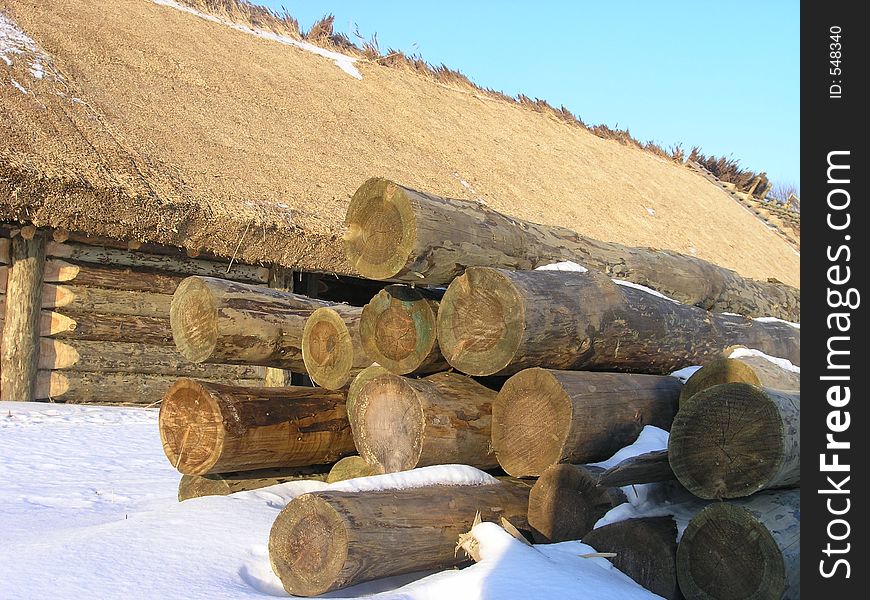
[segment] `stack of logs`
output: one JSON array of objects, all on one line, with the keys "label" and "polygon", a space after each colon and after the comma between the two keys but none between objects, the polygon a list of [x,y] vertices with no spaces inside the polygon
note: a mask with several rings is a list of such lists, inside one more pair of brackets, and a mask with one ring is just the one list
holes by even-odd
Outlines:
[{"label": "stack of logs", "polygon": [[[317,387],[252,388],[181,379],[163,397],[159,427],[167,458],[183,475],[179,499],[256,488],[301,478],[332,481],[443,464],[466,464],[499,476],[499,483],[479,486],[440,486],[373,492],[320,491],[297,497],[278,515],[268,543],[273,568],[290,594],[312,596],[380,577],[459,565],[455,544],[479,513],[541,544],[581,538],[601,552],[616,552],[615,564],[645,587],[667,598],[780,598],[795,592],[799,492],[781,490],[799,485],[799,378],[766,360],[725,358],[739,345],[799,364],[800,330],[779,320],[758,320],[725,312],[799,320],[799,292],[782,284],[753,281],[692,257],[589,240],[564,229],[517,221],[471,202],[439,198],[375,178],[358,189],[347,212],[345,245],[348,259],[364,277],[394,281],[361,307],[330,303],[254,285],[194,275],[180,283],[170,305],[171,332],[179,353],[193,362],[281,368],[306,372]],[[678,525],[670,516],[624,521],[593,529],[607,511],[626,500],[626,486],[649,484],[665,495],[688,493],[716,501],[693,517],[678,546]],[[634,442],[647,424],[671,431],[668,449],[632,457],[605,468],[594,465]],[[533,270],[538,266],[568,259],[597,270]],[[685,385],[669,373],[693,365],[704,365]]]}]

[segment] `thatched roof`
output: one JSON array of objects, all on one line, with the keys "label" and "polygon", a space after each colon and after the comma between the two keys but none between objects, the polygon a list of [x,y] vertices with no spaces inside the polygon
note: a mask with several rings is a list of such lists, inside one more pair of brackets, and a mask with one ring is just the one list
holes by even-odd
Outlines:
[{"label": "thatched roof", "polygon": [[591,236],[633,245],[650,245],[694,254],[748,275],[798,284],[799,258],[787,244],[704,179],[672,161],[594,135],[549,114],[364,59],[352,63],[363,79],[356,79],[327,57],[184,11],[169,0],[54,0],[0,0],[0,55],[0,112],[0,218],[112,237],[188,247],[250,262],[277,263],[312,270],[349,272],[341,247],[341,224],[350,194],[370,176],[383,176],[436,194],[485,201],[490,207],[526,219],[567,226]]}]

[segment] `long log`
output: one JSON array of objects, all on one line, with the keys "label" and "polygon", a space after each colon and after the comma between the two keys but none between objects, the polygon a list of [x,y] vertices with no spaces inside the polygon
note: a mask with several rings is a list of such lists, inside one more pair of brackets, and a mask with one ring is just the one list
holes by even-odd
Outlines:
[{"label": "long log", "polygon": [[650,375],[561,371],[534,368],[522,371],[508,379],[493,403],[492,444],[500,464],[507,473],[515,477],[538,476],[550,465],[561,463],[583,464],[603,460],[611,456],[618,450],[634,442],[645,424],[669,429],[676,413],[681,384],[676,378]]},{"label": "long log", "polygon": [[207,496],[224,496],[239,492],[259,489],[288,482],[305,480],[316,481],[326,481],[328,466],[320,466],[277,469],[267,469],[206,475],[182,475],[178,489],[178,501]]},{"label": "long log", "polygon": [[184,279],[183,275],[162,272],[145,269],[135,269],[131,267],[119,265],[98,265],[86,263],[75,263],[60,259],[48,259],[46,263],[46,273],[45,282],[69,282],[74,281],[76,285],[131,291],[137,291],[167,294],[173,294],[180,282]]},{"label": "long log", "polygon": [[352,428],[358,452],[367,462],[379,466],[389,473],[438,464],[466,464],[482,469],[497,468],[498,462],[491,448],[492,404],[497,394],[466,376],[454,373],[438,373],[422,379],[412,379],[394,375],[383,375],[367,381],[358,392],[348,417],[353,420]]},{"label": "long log", "polygon": [[44,232],[37,232],[32,239],[24,239],[21,235],[12,239],[10,251],[11,269],[8,275],[4,324],[0,341],[0,401],[33,401],[39,358],[39,335],[41,314],[40,309],[46,241]]},{"label": "long log", "polygon": [[45,284],[43,288],[42,303],[43,308],[57,308],[72,312],[89,312],[105,314],[136,315],[163,318],[169,315],[172,296],[167,294],[109,289],[75,285],[65,285]]},{"label": "long log", "polygon": [[365,277],[423,284],[447,284],[469,266],[489,266],[526,271],[553,262],[569,260],[618,278],[648,286],[682,302],[718,312],[733,312],[750,316],[774,316],[791,321],[800,321],[800,290],[777,282],[764,282],[742,277],[737,273],[697,258],[669,251],[630,247],[596,240],[559,226],[547,226],[512,218],[472,202],[443,198],[411,189],[381,178],[373,178],[364,183],[353,196],[346,214],[345,252],[350,263]]},{"label": "long log", "polygon": [[[156,346],[174,346],[169,319],[150,316],[110,314],[87,312],[71,312],[65,310],[63,316],[59,313],[50,313],[58,316],[55,320],[66,319],[72,323],[72,327],[65,327],[50,334],[42,335],[53,335],[60,339],[94,341],[138,343]],[[61,326],[58,321],[54,326]]]},{"label": "long log", "polygon": [[677,574],[680,587],[687,598],[708,600],[777,599],[798,599],[800,595],[800,490],[763,492],[742,500],[711,504],[695,516],[690,522],[680,541],[677,551]]},{"label": "long log", "polygon": [[181,379],[166,392],[160,409],[159,426],[164,451],[171,464],[183,474],[196,475],[267,468],[304,466],[331,463],[355,451],[345,409],[345,393],[307,387],[263,388],[247,388]]},{"label": "long log", "polygon": [[678,584],[676,572],[677,526],[672,516],[631,519],[606,525],[590,531],[581,540],[599,552],[608,552],[617,554],[611,560],[614,566],[645,588],[669,600],[683,600]]},{"label": "long log", "polygon": [[689,378],[683,388],[680,400],[681,404],[695,394],[707,388],[724,383],[741,382],[762,387],[785,390],[800,390],[800,374],[783,368],[762,357],[752,356],[746,356],[737,358],[718,358],[706,364]]},{"label": "long log", "polygon": [[333,483],[345,480],[376,475],[384,473],[383,469],[375,465],[370,464],[360,456],[356,455],[352,455],[343,458],[334,464],[330,470],[326,478],[326,483]]},{"label": "long log", "polygon": [[384,288],[363,308],[359,325],[359,332],[365,352],[373,360],[397,375],[436,373],[450,368],[442,356],[437,342],[436,323],[438,299],[443,293],[434,293],[407,286],[392,285]]},{"label": "long log", "polygon": [[725,348],[736,345],[752,347],[772,356],[784,357],[798,365],[800,360],[800,330],[783,323],[758,321],[739,316],[714,314],[696,307],[678,304],[642,290],[616,284],[606,276],[594,272],[520,271],[473,267],[451,283],[440,304],[438,315],[438,339],[443,355],[456,370],[472,375],[507,375],[532,366],[572,370],[609,370],[665,374],[687,366],[702,364],[720,356]]},{"label": "long log", "polygon": [[353,377],[372,363],[372,359],[364,351],[359,332],[359,323],[363,308],[341,305],[316,309],[308,318],[304,327],[302,342],[302,352],[305,368],[314,383],[328,389],[339,389],[349,384]]},{"label": "long log", "polygon": [[439,486],[359,493],[326,491],[302,495],[289,503],[278,516],[270,532],[269,545],[270,562],[287,592],[294,595],[313,596],[373,579],[430,569],[443,569],[462,564],[468,560],[455,552],[458,538],[470,528],[478,511],[484,521],[497,521],[502,516],[522,531],[528,529],[526,522],[528,490],[505,483],[476,486]]},{"label": "long log", "polygon": [[800,480],[800,392],[765,389],[744,383],[726,383],[707,388],[684,402],[674,420],[668,443],[669,461],[677,478],[690,491],[701,498],[714,499],[743,497],[763,489],[796,486]]},{"label": "long log", "polygon": [[179,352],[193,363],[207,362],[262,365],[300,371],[306,370],[302,356],[302,337],[306,320],[314,310],[332,304],[289,292],[214,278],[193,276],[183,280],[173,296],[169,313],[174,342]]}]

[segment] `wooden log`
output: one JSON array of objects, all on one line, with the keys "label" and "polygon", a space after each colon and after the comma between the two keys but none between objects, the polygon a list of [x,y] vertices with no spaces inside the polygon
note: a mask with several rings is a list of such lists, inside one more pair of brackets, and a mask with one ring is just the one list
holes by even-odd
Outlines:
[{"label": "wooden log", "polygon": [[[56,336],[60,337],[71,334],[76,330],[77,325],[76,321],[68,316],[53,311],[41,310],[40,314],[38,331],[40,336]],[[2,331],[5,323],[5,302],[0,305],[0,331]]]},{"label": "wooden log", "polygon": [[368,357],[363,348],[359,333],[359,323],[363,308],[341,305],[316,309],[308,318],[304,327],[302,342],[302,352],[305,368],[314,383],[328,389],[339,389],[349,384],[353,377],[372,363],[372,359]]},{"label": "wooden log", "polygon": [[11,260],[10,248],[11,244],[11,240],[8,238],[0,238],[0,264],[6,265],[10,264]]},{"label": "wooden log", "polygon": [[374,361],[398,375],[436,373],[450,368],[443,356],[437,343],[436,322],[438,303],[434,296],[441,297],[442,293],[432,294],[420,289],[407,286],[393,285],[384,288],[363,308],[359,325],[359,332],[365,352]]},{"label": "wooden log", "polygon": [[800,374],[783,368],[762,357],[750,356],[737,358],[718,358],[706,364],[688,379],[681,393],[680,404],[701,390],[724,383],[742,382],[761,387],[786,390],[800,390]]},{"label": "wooden log", "polygon": [[616,568],[630,577],[643,587],[668,600],[683,600],[678,584],[676,572],[677,526],[672,516],[631,519],[606,525],[588,532],[581,540],[599,552],[609,552],[617,554],[611,561]]},{"label": "wooden log", "polygon": [[669,461],[678,480],[693,494],[706,499],[736,498],[749,495],[763,489],[796,486],[800,481],[800,391],[771,390],[744,383],[728,383],[714,386],[699,392],[683,403],[674,421],[669,439]]},{"label": "wooden log", "polygon": [[63,285],[45,284],[43,288],[42,303],[43,308],[61,308],[66,312],[90,312],[106,314],[134,315],[166,318],[170,311],[172,295],[146,292],[107,289],[73,285]]},{"label": "wooden log", "polygon": [[438,339],[443,355],[456,370],[472,375],[507,375],[532,366],[573,370],[610,370],[664,374],[695,364],[703,364],[719,356],[725,348],[739,344],[800,363],[800,330],[780,322],[762,322],[738,316],[713,314],[699,308],[676,303],[639,289],[618,285],[606,276],[594,272],[524,271],[516,272],[475,266],[451,283],[440,304],[438,315]]},{"label": "wooden log", "polygon": [[528,518],[534,540],[538,543],[550,543],[582,539],[610,509],[626,501],[626,496],[619,487],[603,487],[598,485],[598,474],[601,470],[594,467],[566,464],[557,464],[545,469],[534,484],[530,492]]},{"label": "wooden log", "polygon": [[325,481],[328,467],[320,465],[319,466],[278,469],[267,469],[206,475],[183,475],[179,481],[178,498],[180,502],[185,500],[207,496],[224,496],[239,492],[259,489],[288,482],[304,480],[317,481]]},{"label": "wooden log", "polygon": [[135,269],[131,267],[114,265],[102,266],[84,262],[76,263],[59,259],[48,259],[46,263],[46,276],[45,281],[54,282],[67,282],[74,281],[76,285],[131,291],[139,291],[172,295],[185,276],[144,269]]},{"label": "wooden log", "polygon": [[362,386],[355,399],[349,417],[354,420],[352,428],[358,453],[368,462],[378,466],[388,473],[439,464],[466,464],[482,469],[498,468],[498,462],[491,448],[492,404],[497,394],[466,376],[455,373],[438,373],[422,379],[412,379],[394,375],[383,375],[371,379]]},{"label": "wooden log", "polygon": [[8,280],[8,275],[9,267],[3,264],[0,268],[0,294],[5,294]]},{"label": "wooden log", "polygon": [[708,600],[769,599],[796,599],[800,597],[800,490],[763,492],[742,500],[710,504],[690,521],[680,541],[677,551],[677,574],[680,587],[687,598]]},{"label": "wooden log", "polygon": [[597,475],[597,485],[604,487],[619,487],[623,486],[659,482],[673,480],[675,476],[669,462],[667,449],[638,455],[620,462]]},{"label": "wooden log", "polygon": [[229,270],[226,263],[201,259],[193,259],[179,254],[172,256],[127,250],[69,242],[61,244],[50,242],[46,251],[49,256],[80,262],[102,265],[114,265],[139,269],[147,269],[184,275],[199,275],[209,277],[220,277],[233,280],[260,283],[267,283],[269,274],[268,268],[255,266],[234,262]]},{"label": "wooden log", "polygon": [[353,432],[355,425],[359,420],[353,416],[355,408],[355,401],[358,394],[362,388],[369,380],[379,376],[392,374],[388,370],[374,362],[373,364],[360,371],[353,379],[348,387],[347,398],[347,406],[348,418]]},{"label": "wooden log", "polygon": [[41,315],[40,307],[46,242],[43,232],[36,232],[33,238],[28,240],[20,236],[13,238],[10,249],[11,269],[8,274],[4,325],[0,339],[0,401],[33,401],[39,358],[39,335]]},{"label": "wooden log", "polygon": [[373,178],[363,184],[352,197],[345,219],[345,250],[348,260],[364,277],[427,284],[447,284],[468,267],[487,266],[526,270],[550,263],[569,260],[618,278],[648,286],[682,302],[718,312],[732,312],[754,316],[774,316],[791,321],[800,321],[800,290],[777,282],[765,282],[744,278],[735,272],[694,257],[670,251],[627,247],[620,244],[602,242],[561,227],[541,225],[512,218],[472,202],[442,198],[410,189],[381,178]]},{"label": "wooden log", "polygon": [[366,581],[415,571],[443,569],[462,564],[468,560],[455,552],[459,536],[469,530],[479,510],[482,520],[497,522],[502,516],[522,531],[526,529],[527,490],[504,483],[466,486],[439,486],[359,493],[326,491],[302,495],[289,503],[278,516],[270,532],[269,545],[270,562],[287,592],[294,595],[313,596]]},{"label": "wooden log", "polygon": [[493,403],[492,444],[501,467],[514,477],[539,476],[550,465],[566,462],[580,464],[607,459],[620,449],[634,442],[645,424],[669,429],[676,413],[681,384],[676,378],[648,375],[561,371],[533,368],[521,372],[508,379]]},{"label": "wooden log", "polygon": [[289,292],[219,279],[193,276],[183,280],[173,296],[169,313],[174,342],[179,352],[190,361],[198,363],[204,362],[263,365],[305,371],[302,355],[302,337],[306,320],[314,309],[332,304]]},{"label": "wooden log", "polygon": [[360,477],[365,477],[384,473],[383,469],[375,465],[370,464],[364,459],[357,455],[351,455],[343,458],[333,465],[326,478],[326,483],[332,483]]},{"label": "wooden log", "polygon": [[309,387],[263,388],[247,388],[210,383],[188,379],[181,379],[166,392],[160,409],[159,426],[164,451],[171,464],[183,474],[196,475],[267,468],[292,467],[331,463],[355,451],[345,409],[345,393]]},{"label": "wooden log", "polygon": [[72,327],[64,327],[49,335],[54,335],[59,339],[94,341],[139,343],[155,346],[174,346],[169,319],[150,316],[110,314],[87,312],[73,312],[65,311],[66,315],[43,312],[48,314],[57,315],[55,327],[61,327],[60,318],[66,319],[72,323]]}]

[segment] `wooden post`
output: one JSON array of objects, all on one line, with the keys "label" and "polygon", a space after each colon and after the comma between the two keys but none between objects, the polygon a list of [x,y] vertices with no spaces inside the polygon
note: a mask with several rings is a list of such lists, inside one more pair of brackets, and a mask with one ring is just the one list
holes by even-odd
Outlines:
[{"label": "wooden post", "polygon": [[720,358],[706,364],[689,378],[683,388],[680,398],[681,405],[686,400],[701,391],[710,387],[724,383],[741,382],[761,387],[785,390],[800,390],[800,374],[795,372],[784,369],[764,358],[755,356],[747,356],[738,358]]},{"label": "wooden post", "polygon": [[45,260],[46,237],[43,231],[37,231],[31,240],[19,236],[12,239],[10,251],[11,269],[8,275],[6,298],[6,311],[0,347],[0,401],[34,401],[39,355],[39,335],[41,315],[43,275]]},{"label": "wooden post", "polygon": [[201,476],[195,475],[183,475],[179,481],[178,496],[179,501],[206,496],[224,496],[239,492],[259,489],[292,481],[306,480],[317,481],[325,481],[328,467],[323,465],[281,469],[263,469],[259,470],[214,474]]}]

